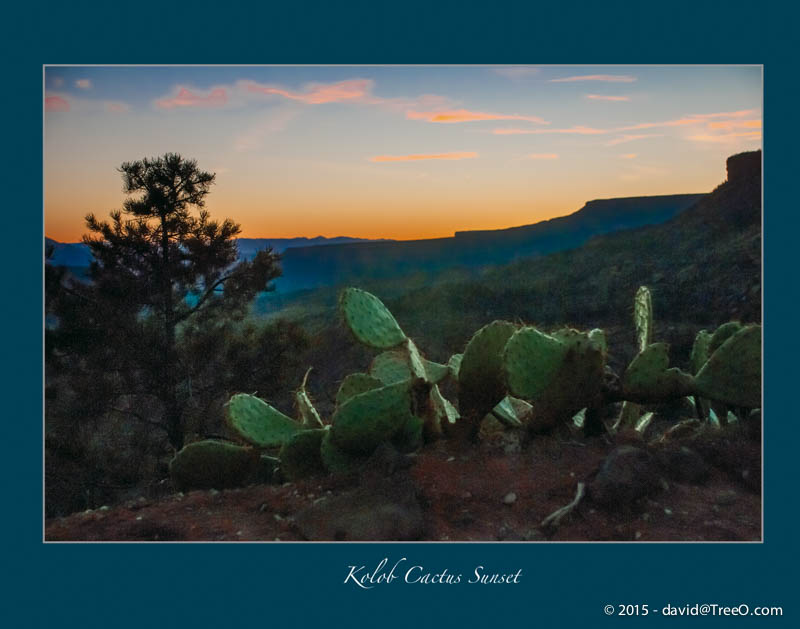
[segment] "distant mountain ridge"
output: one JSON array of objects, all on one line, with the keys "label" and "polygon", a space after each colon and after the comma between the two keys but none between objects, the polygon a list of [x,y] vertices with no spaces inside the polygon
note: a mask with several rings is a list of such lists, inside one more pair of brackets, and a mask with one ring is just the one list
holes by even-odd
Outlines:
[{"label": "distant mountain ridge", "polygon": [[[241,259],[252,259],[258,251],[271,247],[276,253],[281,253],[290,248],[297,247],[310,247],[371,241],[369,239],[339,236],[330,238],[319,236],[312,238],[303,237],[287,238],[237,238],[237,244],[239,248],[239,255]],[[79,267],[88,267],[92,258],[88,247],[83,243],[62,243],[50,238],[45,238],[45,247],[53,247],[53,256],[50,261],[56,266]]]},{"label": "distant mountain ridge", "polygon": [[632,197],[589,201],[580,209],[572,214],[529,225],[498,230],[490,230],[457,232],[454,237],[423,240],[374,242],[336,245],[323,248],[298,247],[287,251],[283,259],[283,276],[276,281],[277,288],[283,292],[342,283],[363,279],[386,279],[416,272],[435,273],[451,267],[471,268],[508,263],[518,259],[579,247],[592,237],[620,230],[662,223],[698,202],[706,194],[681,194],[644,197]]}]

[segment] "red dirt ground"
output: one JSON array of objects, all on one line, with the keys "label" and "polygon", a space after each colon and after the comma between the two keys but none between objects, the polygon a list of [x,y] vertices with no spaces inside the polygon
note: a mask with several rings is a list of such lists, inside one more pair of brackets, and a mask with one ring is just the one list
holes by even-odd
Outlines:
[{"label": "red dirt ground", "polygon": [[415,539],[431,541],[708,541],[760,541],[762,536],[760,435],[748,436],[742,428],[730,427],[724,430],[685,437],[680,441],[700,453],[708,468],[707,477],[699,484],[675,482],[661,476],[657,490],[633,503],[609,509],[587,499],[556,528],[541,527],[541,520],[573,499],[578,481],[590,481],[608,454],[624,440],[601,437],[579,441],[569,435],[536,437],[522,450],[512,441],[454,451],[451,443],[441,441],[424,447],[401,470],[375,480],[348,478],[323,477],[279,485],[258,485],[241,489],[200,491],[172,494],[153,501],[143,498],[112,508],[107,507],[46,521],[46,541],[276,541],[379,539]]}]

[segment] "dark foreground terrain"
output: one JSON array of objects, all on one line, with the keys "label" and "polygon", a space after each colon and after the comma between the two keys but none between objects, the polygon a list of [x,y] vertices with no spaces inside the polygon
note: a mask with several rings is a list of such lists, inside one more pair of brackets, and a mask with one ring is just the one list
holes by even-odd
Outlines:
[{"label": "dark foreground terrain", "polygon": [[[334,541],[371,540],[490,541],[761,541],[761,418],[753,418],[723,428],[683,426],[667,436],[647,434],[648,445],[637,432],[583,440],[570,432],[538,437],[523,447],[514,432],[486,435],[481,445],[455,452],[449,442],[439,441],[408,457],[380,449],[359,477],[325,477],[278,485],[256,485],[241,489],[168,493],[157,499],[142,497],[112,509],[106,507],[46,521],[46,541]],[[579,481],[586,481],[588,496],[556,525],[542,525],[542,519],[572,501]]]}]

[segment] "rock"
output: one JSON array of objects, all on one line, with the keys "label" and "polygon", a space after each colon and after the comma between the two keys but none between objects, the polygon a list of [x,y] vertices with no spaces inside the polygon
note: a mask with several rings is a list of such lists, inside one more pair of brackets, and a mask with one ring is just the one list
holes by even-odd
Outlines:
[{"label": "rock", "polygon": [[640,499],[658,492],[661,488],[659,468],[655,460],[644,449],[626,445],[615,448],[606,458],[595,478],[588,484],[587,493],[593,502],[605,508],[630,507]]},{"label": "rock", "polygon": [[710,475],[711,468],[698,453],[685,446],[671,444],[656,451],[655,457],[667,477],[678,483],[701,484],[707,481]]},{"label": "rock", "polygon": [[369,485],[335,496],[328,497],[296,514],[295,523],[303,537],[309,540],[355,541],[406,541],[420,539],[423,534],[423,519],[422,510],[417,500],[412,482],[408,479],[387,478],[382,482],[372,481]]},{"label": "rock", "polygon": [[504,496],[503,500],[504,504],[509,505],[515,503],[517,499],[517,495],[513,492],[509,492]]}]

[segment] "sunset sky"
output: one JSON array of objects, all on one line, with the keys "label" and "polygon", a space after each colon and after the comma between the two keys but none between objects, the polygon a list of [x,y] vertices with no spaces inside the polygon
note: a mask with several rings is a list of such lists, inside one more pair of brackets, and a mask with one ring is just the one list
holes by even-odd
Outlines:
[{"label": "sunset sky", "polygon": [[230,217],[241,224],[243,237],[344,236],[407,239],[449,236],[460,230],[505,228],[572,213],[590,199],[710,191],[725,179],[725,160],[730,154],[762,147],[762,70],[756,66],[325,66],[109,67],[47,66],[44,79],[45,235],[63,242],[77,242],[86,231],[83,218],[88,212],[104,217],[123,203],[120,163],[175,152],[197,160],[200,168],[218,174],[206,204],[214,218]]}]

